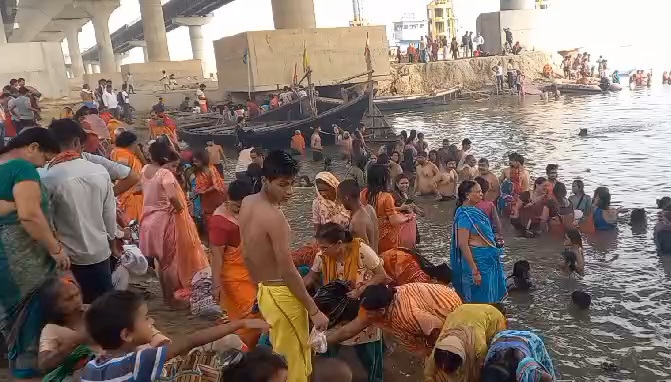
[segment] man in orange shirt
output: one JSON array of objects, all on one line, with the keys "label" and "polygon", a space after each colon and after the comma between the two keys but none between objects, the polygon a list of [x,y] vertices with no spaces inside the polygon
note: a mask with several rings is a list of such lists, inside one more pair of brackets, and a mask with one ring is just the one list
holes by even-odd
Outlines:
[{"label": "man in orange shirt", "polygon": [[305,151],[306,145],[305,140],[300,130],[295,130],[295,134],[292,136],[291,143],[291,149],[295,150],[296,152],[300,153],[301,156],[305,156]]}]

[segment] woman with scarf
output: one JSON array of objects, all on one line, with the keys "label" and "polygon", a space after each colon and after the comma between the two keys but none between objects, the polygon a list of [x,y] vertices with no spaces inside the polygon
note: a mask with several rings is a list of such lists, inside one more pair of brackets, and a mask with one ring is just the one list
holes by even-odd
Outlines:
[{"label": "woman with scarf", "polygon": [[400,238],[399,239],[400,226],[412,219],[415,215],[405,215],[397,212],[394,202],[394,198],[392,194],[388,192],[388,186],[390,182],[389,168],[383,165],[377,164],[373,164],[369,170],[367,180],[367,188],[362,191],[361,196],[361,200],[375,208],[379,223],[379,233],[380,237],[378,247],[378,251],[381,253],[399,246]]},{"label": "woman with scarf", "polygon": [[[316,237],[320,250],[309,273],[304,278],[307,287],[313,285],[321,274],[324,284],[337,280],[348,281],[353,288],[347,295],[353,299],[359,299],[365,288],[371,285],[379,285],[384,284],[387,277],[383,267],[382,262],[373,249],[358,238],[353,238],[349,230],[338,224],[332,222],[320,226],[317,230]],[[333,357],[337,356],[340,345],[353,346],[361,363],[367,371],[369,382],[381,382],[383,378],[383,348],[381,330],[371,326],[338,345],[330,345],[327,356]]]},{"label": "woman with scarf", "polygon": [[[316,197],[313,201],[312,206],[312,220],[315,232],[322,225],[329,223],[335,223],[345,227],[349,227],[350,217],[350,213],[345,209],[343,205],[336,202],[336,198],[337,188],[340,182],[335,175],[329,172],[320,172],[316,175],[315,182]],[[316,243],[313,242],[300,248],[292,253],[292,257],[296,266],[311,266],[319,249]]]},{"label": "woman with scarf", "polygon": [[[245,179],[233,181],[228,188],[228,200],[222,203],[213,213],[208,229],[210,247],[212,251],[213,295],[218,299],[220,305],[231,320],[238,320],[248,318],[259,317],[258,313],[253,313],[253,307],[256,301],[257,291],[257,285],[252,279],[242,257],[241,237],[238,216],[242,200],[247,196],[252,194],[252,185]],[[242,341],[250,348],[254,348],[257,343],[261,333],[258,329],[241,329],[237,333]]]},{"label": "woman with scarf", "polygon": [[487,304],[467,304],[459,307],[447,316],[444,325],[431,355],[425,364],[424,377],[424,382],[480,382],[480,372],[490,344],[495,334],[506,328],[506,320],[502,313],[495,307]]},{"label": "woman with scarf", "polygon": [[[143,161],[139,157],[140,150],[137,145],[137,137],[133,132],[125,131],[120,134],[116,140],[115,147],[110,154],[110,159],[114,161],[122,164],[128,167],[137,174],[141,173],[143,165]],[[137,185],[119,196],[118,201],[125,217],[126,221],[135,220],[139,222],[142,215],[143,205],[143,198],[141,186]]]},{"label": "woman with scarf", "polygon": [[194,191],[195,195],[199,196],[204,221],[206,229],[209,229],[209,221],[213,213],[222,203],[225,199],[226,188],[223,178],[216,169],[215,166],[210,164],[209,155],[206,150],[199,150],[193,153],[193,159],[195,182],[195,187]]},{"label": "woman with scarf", "polygon": [[483,199],[483,194],[479,184],[473,181],[463,181],[458,188],[458,198],[452,231],[450,258],[450,262],[453,272],[453,284],[455,289],[466,303],[498,303],[505,297],[506,293],[505,277],[500,257],[502,250],[496,247],[494,234],[489,218],[475,205]]},{"label": "woman with scarf", "polygon": [[40,295],[45,285],[46,279],[56,273],[56,267],[65,270],[69,268],[70,262],[48,223],[48,198],[41,188],[40,177],[36,169],[45,165],[61,149],[48,129],[29,129],[11,140],[0,152],[0,201],[13,203],[11,211],[0,214],[0,288],[0,328],[6,344],[9,357],[9,370],[14,380],[34,378],[39,376],[37,357],[40,331],[42,326],[40,303]]},{"label": "woman with scarf", "polygon": [[494,336],[484,361],[481,378],[482,382],[493,382],[513,380],[520,382],[554,382],[557,377],[554,370],[553,364],[542,339],[530,331],[504,330]]},{"label": "woman with scarf", "polygon": [[214,300],[211,289],[212,277],[211,269],[200,240],[196,227],[187,210],[187,201],[175,175],[179,164],[180,158],[176,151],[165,143],[157,140],[149,148],[152,163],[142,169],[141,180],[144,198],[142,221],[140,228],[140,249],[145,256],[155,258],[159,263],[159,277],[165,301],[173,304],[179,300],[189,299],[192,314],[217,314],[221,312]]}]

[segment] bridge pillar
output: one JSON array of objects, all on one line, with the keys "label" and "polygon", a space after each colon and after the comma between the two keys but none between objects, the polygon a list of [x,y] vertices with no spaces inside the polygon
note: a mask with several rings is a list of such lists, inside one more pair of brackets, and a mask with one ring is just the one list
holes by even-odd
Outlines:
[{"label": "bridge pillar", "polygon": [[101,65],[98,63],[91,63],[92,72],[95,74],[100,74],[101,72]]},{"label": "bridge pillar", "polygon": [[206,16],[204,17],[182,17],[174,18],[173,21],[178,24],[183,26],[187,26],[189,29],[193,59],[204,60],[204,46],[202,26],[208,24],[212,20],[212,16]]},{"label": "bridge pillar", "polygon": [[273,12],[273,17],[275,29],[303,29],[316,28],[316,24],[313,0],[271,0]]},{"label": "bridge pillar", "polygon": [[132,40],[134,41],[129,41],[129,45],[135,47],[141,47],[143,50],[144,58],[144,62],[147,63],[149,62],[148,57],[148,51],[146,42],[143,40]]},{"label": "bridge pillar", "polygon": [[87,1],[77,1],[75,5],[85,10],[91,17],[95,32],[96,41],[98,46],[100,65],[100,69],[105,73],[112,73],[116,72],[116,67],[114,59],[114,55],[109,28],[109,18],[111,14],[120,4],[119,0],[113,0],[97,1],[89,0]]},{"label": "bridge pillar", "polygon": [[5,26],[3,18],[1,12],[0,15],[0,44],[4,44],[7,43],[7,38],[5,30]]},{"label": "bridge pillar", "polygon": [[121,72],[121,67],[123,56],[123,54],[121,53],[115,53],[114,55],[117,72]]},{"label": "bridge pillar", "polygon": [[81,30],[80,26],[84,24],[84,21],[80,19],[67,20],[63,19],[54,20],[54,22],[64,33],[68,42],[68,48],[71,61],[71,68],[74,78],[81,78],[85,72],[84,64],[82,58],[78,37]]},{"label": "bridge pillar", "polygon": [[93,74],[92,66],[91,62],[87,61],[85,62],[84,63],[84,70],[85,74]]},{"label": "bridge pillar", "polygon": [[139,0],[145,41],[147,44],[148,58],[149,62],[153,62],[170,61],[167,39],[167,34],[164,21],[164,17],[161,0]]}]

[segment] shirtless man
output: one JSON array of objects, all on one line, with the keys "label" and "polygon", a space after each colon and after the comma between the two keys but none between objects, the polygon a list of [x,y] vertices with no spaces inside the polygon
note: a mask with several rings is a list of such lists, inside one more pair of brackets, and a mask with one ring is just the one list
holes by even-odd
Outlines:
[{"label": "shirtless man", "polygon": [[524,157],[516,152],[509,154],[509,167],[504,169],[503,170],[500,182],[507,180],[511,181],[513,184],[513,196],[518,195],[525,191],[530,190],[530,176],[528,171],[524,167]]},{"label": "shirtless man", "polygon": [[458,168],[462,165],[466,158],[470,153],[470,151],[472,147],[472,143],[470,139],[466,138],[462,140],[462,146],[460,150],[459,150],[457,154]]},{"label": "shirtless man", "polygon": [[355,180],[351,179],[346,179],[338,185],[337,193],[338,199],[347,210],[351,212],[350,229],[353,236],[360,238],[378,253],[379,229],[376,211],[370,204],[362,205],[360,198],[361,189]]},{"label": "shirtless man", "polygon": [[477,162],[474,156],[469,154],[464,157],[463,163],[457,167],[457,171],[459,176],[459,183],[468,180],[472,180],[479,175],[477,166]]},{"label": "shirtless man", "polygon": [[419,152],[417,155],[417,162],[416,171],[417,175],[416,184],[416,190],[419,195],[436,195],[438,192],[435,180],[440,172],[437,166],[428,160],[426,152]]},{"label": "shirtless man", "polygon": [[312,350],[309,344],[309,327],[308,316],[317,331],[326,331],[329,320],[318,308],[308,293],[289,253],[291,230],[287,221],[278,205],[292,197],[294,180],[299,170],[299,164],[289,154],[281,150],[269,152],[263,163],[262,191],[243,199],[239,215],[240,230],[242,237],[243,257],[252,277],[258,284],[258,305],[263,316],[272,327],[269,340],[273,343],[273,350],[285,357],[289,367],[288,382],[307,382],[312,372]]},{"label": "shirtless man", "polygon": [[209,157],[209,164],[214,165],[218,172],[223,176],[224,174],[224,167],[225,155],[222,147],[216,144],[212,141],[208,141],[206,149],[208,153]]},{"label": "shirtless man", "polygon": [[480,176],[487,180],[489,187],[488,191],[484,194],[484,200],[496,203],[496,201],[500,195],[500,184],[499,180],[495,174],[490,171],[489,166],[489,161],[485,158],[481,158],[478,162],[478,169]]},{"label": "shirtless man", "polygon": [[456,198],[458,186],[458,175],[456,171],[456,161],[451,160],[446,163],[445,168],[440,170],[438,177],[436,178],[436,182],[438,194],[438,200],[443,201],[451,200]]}]

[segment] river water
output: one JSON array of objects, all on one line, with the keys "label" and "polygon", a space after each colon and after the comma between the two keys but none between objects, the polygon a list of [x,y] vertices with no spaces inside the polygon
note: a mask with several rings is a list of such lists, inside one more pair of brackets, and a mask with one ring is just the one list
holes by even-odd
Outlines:
[{"label": "river water", "polygon": [[[506,164],[508,152],[516,151],[524,155],[533,177],[543,175],[546,163],[560,164],[560,179],[569,187],[573,179],[583,179],[589,194],[597,186],[609,186],[615,205],[625,208],[644,207],[648,212],[648,229],[634,233],[624,218],[616,232],[593,234],[585,238],[586,274],[582,280],[570,280],[558,270],[562,245],[561,240],[547,237],[532,239],[517,238],[509,229],[506,236],[505,268],[508,275],[515,261],[525,259],[531,262],[535,290],[529,294],[510,296],[506,305],[510,328],[536,330],[544,339],[562,380],[589,381],[644,381],[671,380],[671,271],[671,259],[660,258],[655,252],[651,233],[657,217],[655,199],[671,193],[668,174],[671,169],[671,88],[660,87],[602,95],[567,97],[545,103],[536,96],[521,101],[515,97],[492,99],[481,102],[459,102],[448,106],[402,112],[389,116],[388,120],[397,131],[414,129],[425,134],[432,148],[438,148],[445,137],[456,144],[468,136],[472,141],[476,158],[486,157],[497,172]],[[435,262],[448,261],[453,202],[437,204],[430,200],[419,200],[427,214],[419,222],[422,241],[418,248]],[[313,189],[298,189],[292,200],[285,208],[298,244],[312,236],[310,208],[314,193]],[[578,288],[590,292],[594,301],[589,312],[575,312],[570,305],[570,293]],[[306,163],[301,171],[312,176],[320,169],[316,164]],[[341,176],[345,165],[335,160],[333,171]],[[579,128],[588,128],[588,137],[578,137]],[[608,362],[615,367],[603,367]]]}]

